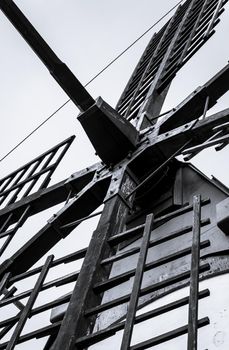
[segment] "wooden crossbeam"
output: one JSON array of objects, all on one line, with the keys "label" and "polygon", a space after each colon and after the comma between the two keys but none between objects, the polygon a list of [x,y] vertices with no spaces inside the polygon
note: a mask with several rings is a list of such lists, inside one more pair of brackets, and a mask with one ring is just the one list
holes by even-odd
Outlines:
[{"label": "wooden crossbeam", "polygon": [[37,233],[21,248],[8,260],[3,263],[0,270],[0,274],[10,270],[14,276],[15,275],[24,272],[36,262],[58,242],[69,234],[74,229],[71,227],[62,232],[61,230],[61,226],[71,221],[78,216],[79,218],[84,217],[92,212],[101,204],[106,193],[109,182],[106,178],[104,180],[89,183],[79,194],[77,198],[72,201],[61,210]]},{"label": "wooden crossbeam", "polygon": [[225,142],[229,142],[229,134],[228,134],[221,137],[211,140],[208,141],[196,146],[186,149],[183,152],[182,150],[182,154],[189,154],[194,152],[198,152],[209,147],[220,144]]},{"label": "wooden crossbeam", "polygon": [[210,96],[209,97],[209,102],[207,108],[208,110],[215,105],[218,99],[222,96],[228,91],[229,87],[228,81],[229,77],[229,64],[228,64],[214,76],[206,83],[203,86],[199,87],[166,116],[162,121],[160,127],[160,133],[164,133],[168,131],[191,121],[203,115],[206,111],[205,107],[206,105],[206,97]]}]

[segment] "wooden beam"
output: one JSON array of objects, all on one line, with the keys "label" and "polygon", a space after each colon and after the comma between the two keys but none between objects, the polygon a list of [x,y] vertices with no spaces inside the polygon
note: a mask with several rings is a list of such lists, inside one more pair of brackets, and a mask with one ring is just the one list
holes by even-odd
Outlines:
[{"label": "wooden beam", "polygon": [[29,316],[30,316],[31,310],[34,304],[41,289],[43,282],[45,279],[49,270],[50,265],[54,257],[53,255],[52,255],[47,258],[45,263],[34,287],[25,306],[20,315],[20,317],[17,325],[10,340],[7,345],[6,350],[13,350],[16,345],[17,345],[19,337]]},{"label": "wooden beam", "polygon": [[94,104],[94,100],[91,96],[70,70],[56,55],[36,30],[13,1],[9,0],[1,0],[0,4],[0,8],[9,20],[14,26],[40,59],[45,65],[48,69],[50,73],[57,82],[81,111],[84,111],[88,108]]},{"label": "wooden beam", "polygon": [[8,259],[1,265],[0,274],[10,271],[14,275],[24,272],[31,267],[35,263],[57,243],[68,235],[74,229],[71,227],[62,232],[60,227],[70,222],[74,219],[79,219],[88,215],[96,209],[102,202],[105,196],[110,180],[106,178],[95,182],[92,181],[79,193],[77,197],[69,203],[62,209],[37,233],[22,247],[9,259]]},{"label": "wooden beam", "polygon": [[34,215],[40,212],[63,202],[67,199],[70,189],[72,189],[72,196],[79,192],[92,180],[95,173],[97,169],[99,169],[100,164],[96,162],[96,164],[75,173],[68,178],[60,182],[45,189],[41,189],[33,194],[26,197],[0,210],[0,226],[6,219],[9,214],[15,214],[10,219],[12,223],[16,222],[20,217],[27,206],[31,205],[32,208],[31,215]]},{"label": "wooden beam", "polygon": [[218,99],[228,91],[229,87],[228,80],[229,82],[229,64],[228,64],[205,84],[197,89],[182,102],[171,112],[163,119],[160,128],[160,133],[164,133],[168,131],[191,121],[195,119],[200,117],[204,112],[205,104],[207,96],[209,96],[209,100],[208,109],[209,109],[215,105]]},{"label": "wooden beam", "polygon": [[85,257],[82,268],[72,295],[68,308],[66,312],[59,332],[56,341],[51,349],[60,350],[64,349],[69,350],[75,349],[75,342],[77,338],[82,336],[91,332],[97,317],[89,318],[85,317],[84,310],[88,307],[95,307],[101,303],[102,299],[102,295],[96,295],[93,290],[93,286],[98,282],[109,277],[110,267],[105,269],[100,265],[101,261],[109,256],[110,252],[110,248],[108,242],[109,237],[119,232],[123,229],[129,210],[129,206],[127,202],[121,198],[126,196],[126,193],[130,187],[135,186],[133,181],[124,170],[118,181],[118,188],[124,192],[121,197],[119,191],[113,196],[106,200],[103,212],[100,219],[97,229],[94,232]]},{"label": "wooden beam", "polygon": [[199,283],[200,256],[200,231],[201,209],[201,195],[196,195],[193,199],[193,235],[192,248],[191,263],[190,286],[189,308],[188,321],[188,345],[187,350],[197,350],[197,343],[198,321],[198,305]]},{"label": "wooden beam", "polygon": [[147,215],[144,230],[141,247],[139,254],[137,265],[135,272],[135,276],[134,278],[132,291],[126,317],[125,326],[120,350],[129,350],[129,346],[130,346],[133,329],[135,321],[136,312],[138,304],[139,296],[140,291],[143,277],[145,264],[147,256],[149,243],[150,238],[153,227],[153,214]]}]

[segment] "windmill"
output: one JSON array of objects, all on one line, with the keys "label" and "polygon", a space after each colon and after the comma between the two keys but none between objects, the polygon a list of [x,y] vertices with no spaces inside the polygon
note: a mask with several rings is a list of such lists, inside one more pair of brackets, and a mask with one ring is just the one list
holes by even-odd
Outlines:
[{"label": "windmill", "polygon": [[[187,349],[197,349],[197,334],[201,345],[210,349],[211,343],[224,344],[226,335],[223,323],[215,319],[209,305],[219,302],[218,311],[224,310],[223,297],[221,303],[212,296],[212,287],[228,270],[228,189],[215,178],[212,182],[190,164],[177,161],[176,156],[183,154],[187,161],[204,149],[215,145],[218,151],[228,145],[228,109],[207,117],[206,113],[228,89],[229,65],[224,67],[202,86],[198,88],[177,106],[164,115],[160,113],[170,85],[177,72],[213,34],[226,1],[218,0],[188,0],[178,7],[174,15],[151,39],[129,81],[115,109],[110,106],[100,97],[95,101],[70,70],[55,54],[12,1],[2,0],[0,4],[1,9],[47,67],[54,78],[80,110],[79,120],[102,161],[74,174],[70,178],[52,186],[48,186],[51,176],[73,141],[72,136],[1,180],[0,199],[4,207],[0,212],[0,238],[6,238],[0,252],[5,251],[18,230],[30,216],[58,203],[65,202],[64,206],[20,249],[2,264],[0,290],[4,296],[0,302],[1,308],[12,303],[19,309],[16,315],[0,322],[2,338],[15,326],[9,341],[0,343],[0,348],[8,350],[31,339],[49,336],[45,349],[76,349],[113,346],[122,349],[146,349],[155,346],[162,349],[165,344],[170,348],[184,348],[181,342],[185,339]],[[93,234],[89,247],[58,259],[50,255],[43,266],[33,268],[34,264],[56,244],[71,233],[73,229],[89,218],[103,202],[104,207],[97,227]],[[34,303],[42,290],[67,283],[77,280],[72,293],[35,308]],[[84,258],[81,271],[50,282],[44,282],[47,274],[52,267]],[[52,310],[50,323],[34,331],[21,335],[25,323],[28,319],[46,310]],[[153,335],[141,334],[144,322],[159,322],[157,318],[171,319],[164,331],[160,325],[159,333]],[[35,275],[37,279],[33,289],[16,296],[14,283]],[[187,320],[182,325],[174,326],[169,312],[180,312],[184,306],[188,308]],[[191,291],[181,297],[178,293],[186,293],[189,286]],[[24,304],[19,300],[26,297],[28,301]],[[213,325],[220,329],[213,333]],[[144,308],[153,306],[146,313]]]}]

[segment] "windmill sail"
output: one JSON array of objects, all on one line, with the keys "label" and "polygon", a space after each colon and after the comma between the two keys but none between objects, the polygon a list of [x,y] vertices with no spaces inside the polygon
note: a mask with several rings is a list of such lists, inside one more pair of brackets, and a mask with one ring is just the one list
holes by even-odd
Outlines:
[{"label": "windmill sail", "polygon": [[[42,60],[56,80],[82,112],[79,117],[93,145],[103,161],[75,173],[57,184],[49,186],[50,177],[74,138],[68,139],[4,178],[0,182],[0,238],[6,239],[0,251],[7,251],[9,243],[19,229],[31,216],[62,202],[64,206],[50,218],[48,222],[0,266],[0,308],[5,311],[9,305],[15,308],[13,313],[0,320],[0,349],[12,350],[20,343],[34,342],[34,348],[41,348],[38,339],[46,340],[43,350],[106,349],[122,350],[151,348],[185,350],[209,349],[225,343],[228,349],[228,302],[227,293],[229,262],[228,256],[229,240],[228,189],[216,179],[210,180],[192,165],[177,160],[176,155],[186,154],[190,158],[205,148],[215,145],[217,150],[224,148],[229,142],[228,108],[205,119],[206,112],[228,89],[228,65],[203,86],[195,91],[166,116],[161,124],[156,128],[152,125],[158,117],[171,82],[177,72],[213,34],[227,0],[188,0],[178,7],[174,15],[151,40],[138,64],[119,101],[115,111],[101,99],[94,100],[48,46],[17,7],[11,0],[1,0],[0,7]],[[81,236],[73,234],[76,227],[95,216],[100,216],[99,221],[88,246],[82,249],[76,248],[85,230],[80,231]],[[49,251],[70,234],[74,239],[71,253],[55,258]],[[61,273],[63,265],[81,262],[80,269],[45,281],[47,275],[56,269]],[[64,287],[73,282],[75,287],[67,294],[51,293],[51,300],[41,300],[42,292]],[[42,322],[24,330],[24,325],[37,315],[42,317]],[[49,311],[49,319],[44,321],[42,314]],[[24,287],[23,291],[15,294],[20,283]],[[27,288],[27,281],[32,277],[32,287]],[[103,203],[103,210],[94,212]],[[45,261],[39,263],[40,258],[47,256]],[[59,151],[57,160],[51,163]],[[204,119],[197,120],[202,114]]]}]

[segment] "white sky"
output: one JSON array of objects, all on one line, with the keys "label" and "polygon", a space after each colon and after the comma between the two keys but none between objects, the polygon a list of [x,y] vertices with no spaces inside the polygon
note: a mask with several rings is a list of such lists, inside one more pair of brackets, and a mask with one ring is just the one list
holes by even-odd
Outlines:
[{"label": "white sky", "polygon": [[[84,85],[100,70],[168,10],[177,3],[177,0],[140,0],[94,0],[16,0],[17,4],[56,53],[69,67]],[[0,96],[1,118],[1,139],[0,158],[58,107],[68,98],[51,76],[47,70],[5,17],[0,12],[0,39],[1,55],[0,60],[1,92]],[[79,111],[71,101],[34,135],[5,160],[0,163],[0,178],[72,134],[76,134],[76,139],[53,177],[53,183],[68,177],[72,173],[97,161],[92,147],[79,123],[76,119]],[[229,51],[228,41],[229,25],[229,7],[227,3],[225,12],[221,17],[221,23],[217,26],[215,35],[179,72],[172,85],[163,110],[173,108],[198,86],[204,83],[228,63]],[[154,32],[153,30],[93,83],[87,88],[94,98],[102,96],[104,100],[114,106],[147,43]],[[194,158],[193,163],[209,176],[213,174],[229,187],[229,164],[228,159],[229,147],[218,153],[212,147]],[[74,250],[70,242],[67,238],[55,251],[61,256]],[[209,114],[229,107],[228,100],[229,94],[226,94]],[[36,227],[29,225],[20,240],[20,245],[36,232]],[[79,239],[75,250],[85,246],[90,237],[84,231],[84,237]],[[41,227],[56,209],[50,210],[38,220]],[[80,228],[88,231],[88,225]],[[161,29],[162,23],[154,29]]]},{"label": "white sky", "polygon": [[[16,0],[17,4],[61,59],[67,64],[77,77],[84,84],[146,29],[178,1],[172,0],[155,1],[145,0],[140,1],[132,0],[99,0],[95,1],[83,0],[48,0]],[[0,158],[11,148],[58,107],[68,98],[51,76],[47,70],[5,17],[1,14],[0,21],[0,44],[2,48],[0,71],[1,75],[1,92],[0,96],[1,114],[1,141]],[[74,104],[70,103],[58,113],[58,114],[4,161],[0,162],[0,171],[3,176],[47,149],[72,134],[76,134],[75,142],[59,169],[54,179],[58,180],[68,176],[73,172],[86,166],[96,161],[93,149],[79,123],[76,119],[78,111]],[[175,79],[166,102],[165,109],[173,107],[197,87],[205,82],[227,63],[229,48],[227,44],[227,38],[229,31],[229,6],[226,4],[226,11],[222,16],[215,35],[191,60],[180,72]],[[153,31],[151,32],[94,82],[87,88],[95,99],[100,95],[114,107],[128,79]],[[229,184],[227,176],[226,159],[228,148],[218,153],[212,149],[208,152],[204,152],[193,161],[207,174],[214,174]],[[225,97],[223,102],[217,105],[215,109],[220,110],[229,106]]]}]

